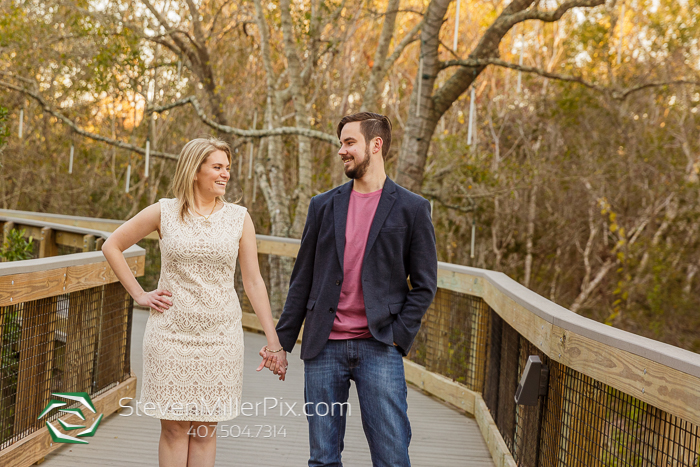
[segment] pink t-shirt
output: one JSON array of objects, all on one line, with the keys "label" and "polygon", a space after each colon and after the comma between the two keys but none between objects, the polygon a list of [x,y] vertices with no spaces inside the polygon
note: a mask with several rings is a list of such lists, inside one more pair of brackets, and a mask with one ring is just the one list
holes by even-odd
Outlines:
[{"label": "pink t-shirt", "polygon": [[373,337],[368,328],[361,278],[362,266],[370,228],[381,196],[382,189],[366,194],[352,191],[349,203],[346,227],[344,257],[344,275],[339,302],[335,319],[329,339],[334,340],[341,340]]}]

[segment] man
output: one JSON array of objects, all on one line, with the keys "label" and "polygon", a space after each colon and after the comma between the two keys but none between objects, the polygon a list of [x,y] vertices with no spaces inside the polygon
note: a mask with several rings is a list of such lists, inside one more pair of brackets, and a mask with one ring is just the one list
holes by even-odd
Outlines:
[{"label": "man", "polygon": [[410,466],[408,451],[411,433],[407,412],[407,392],[402,358],[409,350],[421,324],[421,319],[435,296],[437,284],[437,255],[429,201],[395,184],[386,176],[383,159],[388,154],[391,142],[391,123],[386,116],[368,112],[345,116],[336,127],[341,146],[339,154],[350,182],[311,199],[298,257],[292,273],[287,301],[277,327],[278,336],[285,351],[292,351],[305,318],[301,357],[305,363],[305,397],[310,440],[310,466],[341,466],[345,420],[350,380],[356,381],[364,432],[369,444],[373,466]]}]

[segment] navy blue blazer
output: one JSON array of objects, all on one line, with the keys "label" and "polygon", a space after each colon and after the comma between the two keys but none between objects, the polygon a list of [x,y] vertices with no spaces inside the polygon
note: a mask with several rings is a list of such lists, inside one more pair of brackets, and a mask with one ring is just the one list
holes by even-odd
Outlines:
[{"label": "navy blue blazer", "polygon": [[[429,201],[399,186],[387,177],[369,233],[361,272],[363,293],[369,330],[374,338],[388,345],[396,344],[406,356],[420,327],[421,320],[433,300],[437,287],[437,262],[436,243]],[[281,344],[286,351],[292,352],[305,319],[300,358],[305,360],[314,358],[322,350],[331,332],[340,296],[342,282],[347,215],[353,180],[311,199],[300,248],[291,277],[289,290],[284,309],[276,328]],[[409,276],[412,289],[406,283]]]}]

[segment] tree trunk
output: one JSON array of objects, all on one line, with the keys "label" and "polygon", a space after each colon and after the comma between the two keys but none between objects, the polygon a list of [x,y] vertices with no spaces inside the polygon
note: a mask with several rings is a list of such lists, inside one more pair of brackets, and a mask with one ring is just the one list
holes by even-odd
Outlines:
[{"label": "tree trunk", "polygon": [[372,68],[363,99],[361,111],[376,111],[377,105],[377,98],[379,94],[379,87],[387,71],[385,66],[389,48],[394,32],[396,19],[400,2],[400,0],[389,0],[384,17],[384,22],[375,54]]},{"label": "tree trunk", "polygon": [[420,192],[423,179],[424,168],[432,136],[441,115],[435,112],[433,96],[433,88],[439,71],[440,63],[438,54],[439,34],[444,17],[451,0],[433,0],[428,7],[421,33],[421,46],[418,72],[413,87],[404,136],[400,150],[396,178],[398,184],[414,192]]}]

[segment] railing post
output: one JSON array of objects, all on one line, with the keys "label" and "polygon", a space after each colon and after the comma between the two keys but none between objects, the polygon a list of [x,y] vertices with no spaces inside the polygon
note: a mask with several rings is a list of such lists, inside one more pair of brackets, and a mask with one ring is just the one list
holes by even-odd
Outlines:
[{"label": "railing post", "polygon": [[55,232],[50,227],[45,227],[41,229],[39,256],[41,258],[51,257],[58,255],[58,251],[55,236]]},{"label": "railing post", "polygon": [[105,240],[105,239],[101,237],[97,239],[95,243],[95,251],[101,251]]},{"label": "railing post", "polygon": [[86,252],[95,251],[95,249],[96,239],[94,235],[88,234],[83,236],[83,252]]}]

